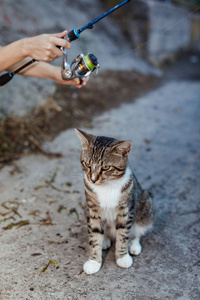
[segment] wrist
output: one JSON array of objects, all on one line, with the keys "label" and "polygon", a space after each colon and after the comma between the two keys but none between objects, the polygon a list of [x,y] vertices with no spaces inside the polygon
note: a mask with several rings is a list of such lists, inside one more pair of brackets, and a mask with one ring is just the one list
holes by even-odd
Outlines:
[{"label": "wrist", "polygon": [[30,38],[24,38],[20,40],[19,39],[20,45],[19,44],[20,50],[24,58],[27,57],[31,57],[30,40],[29,42]]},{"label": "wrist", "polygon": [[61,71],[61,67],[53,65],[50,64],[50,69],[51,67],[50,72],[50,78],[55,81],[57,81],[57,82],[62,80]]},{"label": "wrist", "polygon": [[48,79],[55,80],[54,70],[54,66],[49,63],[45,62],[40,62],[42,61],[38,62],[37,63],[37,73],[39,73],[39,77],[37,74],[36,77],[44,78]]},{"label": "wrist", "polygon": [[13,51],[13,57],[15,56],[17,61],[15,62],[18,62],[22,60],[28,56],[25,54],[24,47],[24,43],[25,45],[24,39],[19,39],[21,40],[18,40],[14,42],[9,45],[8,45],[4,47],[9,47],[10,51],[11,49],[11,54]]}]

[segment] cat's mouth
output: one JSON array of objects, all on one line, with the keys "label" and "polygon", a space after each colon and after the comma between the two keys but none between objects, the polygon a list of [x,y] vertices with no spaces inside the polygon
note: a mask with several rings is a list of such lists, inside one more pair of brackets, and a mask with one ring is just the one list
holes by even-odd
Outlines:
[{"label": "cat's mouth", "polygon": [[89,181],[93,184],[96,185],[100,185],[104,183],[105,182],[99,181],[94,181],[90,179]]},{"label": "cat's mouth", "polygon": [[105,181],[101,179],[97,178],[89,177],[88,179],[90,183],[94,184],[95,185],[100,185],[104,183],[105,183]]},{"label": "cat's mouth", "polygon": [[100,185],[98,186],[102,185],[106,185],[109,184],[110,180],[111,181],[113,180],[105,179],[101,178],[96,180],[92,180],[92,178],[88,178],[87,176],[88,181],[92,184],[95,185]]},{"label": "cat's mouth", "polygon": [[90,173],[88,177],[88,180],[93,184],[97,184],[95,185],[101,184],[101,180],[102,181],[99,174],[95,172],[96,173]]}]

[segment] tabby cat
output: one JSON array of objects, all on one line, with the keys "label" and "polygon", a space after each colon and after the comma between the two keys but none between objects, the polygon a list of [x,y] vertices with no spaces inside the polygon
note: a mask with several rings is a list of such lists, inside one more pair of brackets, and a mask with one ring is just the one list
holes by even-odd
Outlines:
[{"label": "tabby cat", "polygon": [[140,254],[141,250],[140,238],[153,226],[153,210],[151,198],[147,192],[142,189],[131,169],[129,165],[127,157],[131,147],[131,141],[119,141],[113,138],[91,135],[75,128],[78,137],[80,138],[82,146],[81,162],[84,175],[84,181],[86,200],[86,212],[88,228],[90,255],[83,267],[85,273],[90,274],[98,272],[102,265],[102,249],[108,249],[111,245],[111,241],[115,240],[115,253],[117,265],[123,268],[129,268],[132,264],[133,260],[130,254],[135,255]]}]

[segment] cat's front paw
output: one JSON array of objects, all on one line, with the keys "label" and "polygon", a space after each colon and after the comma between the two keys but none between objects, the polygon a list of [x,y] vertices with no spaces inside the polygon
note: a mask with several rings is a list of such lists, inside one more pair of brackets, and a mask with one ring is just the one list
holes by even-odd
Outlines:
[{"label": "cat's front paw", "polygon": [[99,271],[101,267],[101,263],[97,262],[97,261],[89,259],[88,262],[87,260],[83,267],[84,272],[89,275],[93,274]]},{"label": "cat's front paw", "polygon": [[117,259],[116,262],[119,267],[123,268],[127,268],[131,267],[132,263],[133,263],[133,259],[132,258],[129,254],[128,252],[127,254],[126,254],[122,257]]}]

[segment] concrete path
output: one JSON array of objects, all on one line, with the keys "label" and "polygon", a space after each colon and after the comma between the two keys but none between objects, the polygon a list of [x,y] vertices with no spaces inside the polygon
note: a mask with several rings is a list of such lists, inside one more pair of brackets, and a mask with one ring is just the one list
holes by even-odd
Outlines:
[{"label": "concrete path", "polygon": [[[198,81],[174,81],[168,83],[131,104],[125,105],[105,113],[93,121],[93,129],[87,131],[95,134],[112,136],[121,139],[132,139],[133,145],[129,158],[133,169],[143,187],[152,192],[156,213],[156,220],[154,230],[142,240],[143,252],[135,258],[133,266],[127,270],[121,269],[115,264],[113,248],[104,254],[105,260],[103,267],[96,275],[88,276],[82,272],[82,266],[88,256],[87,243],[87,230],[83,211],[84,195],[81,170],[79,161],[80,151],[80,144],[73,130],[68,130],[60,134],[54,141],[46,146],[53,151],[60,151],[65,155],[61,158],[50,160],[45,157],[32,155],[15,162],[12,166],[6,167],[0,172],[0,240],[0,299],[73,300],[77,299],[98,300],[134,300],[161,300],[166,299],[191,300],[200,299],[199,283],[200,247],[199,241],[200,225],[199,213],[200,177],[200,85]],[[15,219],[2,220],[10,217]]]}]

